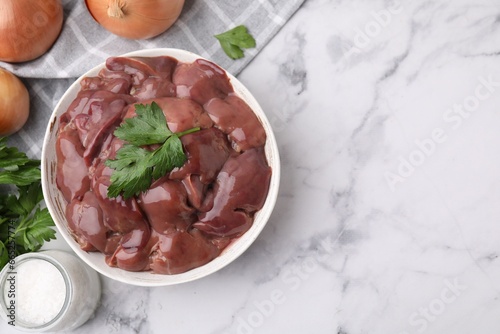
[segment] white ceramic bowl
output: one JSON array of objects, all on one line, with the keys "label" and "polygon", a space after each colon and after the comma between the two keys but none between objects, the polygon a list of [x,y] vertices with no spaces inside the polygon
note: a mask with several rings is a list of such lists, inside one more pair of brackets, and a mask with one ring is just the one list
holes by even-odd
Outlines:
[{"label": "white ceramic bowl", "polygon": [[[99,252],[88,252],[81,250],[78,244],[69,233],[65,216],[66,203],[56,185],[56,152],[55,148],[59,116],[65,112],[80,90],[80,82],[83,77],[96,76],[101,69],[105,67],[104,63],[90,70],[74,82],[68,89],[57,104],[49,122],[45,135],[42,152],[42,186],[46,204],[60,233],[76,254],[98,272],[112,279],[126,283],[141,286],[160,286],[171,285],[195,280],[213,273],[229,264],[244,252],[254,241],[267,223],[275,204],[277,198],[280,178],[280,163],[278,150],[275,138],[269,122],[259,104],[242,83],[229,73],[227,73],[234,90],[253,110],[263,125],[267,135],[265,151],[268,162],[272,169],[272,173],[268,195],[262,209],[256,213],[253,224],[247,232],[227,247],[217,258],[202,266],[180,274],[168,275],[154,274],[150,272],[132,272],[117,268],[110,267],[105,263],[103,254]],[[182,62],[189,63],[203,57],[187,51],[176,49],[163,48],[142,50],[128,53],[121,56],[171,56]]]}]

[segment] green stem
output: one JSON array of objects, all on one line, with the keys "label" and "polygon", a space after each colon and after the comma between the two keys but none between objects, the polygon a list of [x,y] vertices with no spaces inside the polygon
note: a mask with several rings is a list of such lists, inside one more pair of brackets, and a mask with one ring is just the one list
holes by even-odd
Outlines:
[{"label": "green stem", "polygon": [[179,138],[187,134],[193,133],[199,131],[200,131],[201,128],[199,127],[195,127],[190,129],[189,129],[185,131],[179,133],[175,133],[175,135]]}]

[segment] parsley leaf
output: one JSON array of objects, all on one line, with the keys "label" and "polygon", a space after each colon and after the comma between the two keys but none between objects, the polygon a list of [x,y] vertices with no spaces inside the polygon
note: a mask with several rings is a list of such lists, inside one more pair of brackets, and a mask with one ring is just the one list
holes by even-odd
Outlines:
[{"label": "parsley leaf", "polygon": [[33,214],[30,218],[23,221],[19,226],[16,231],[20,240],[18,243],[24,247],[27,251],[36,251],[43,245],[44,241],[48,241],[55,238],[55,231],[49,227],[54,224],[50,215],[47,209],[36,208]]},{"label": "parsley leaf", "polygon": [[18,197],[11,195],[7,197],[5,202],[10,210],[10,212],[19,216],[26,216],[30,214],[37,206],[39,202],[43,201],[43,195],[41,189],[41,185],[39,181],[36,181],[28,186],[18,187]]},{"label": "parsley leaf", "polygon": [[0,270],[7,262],[8,264],[9,258],[8,250],[7,248],[2,240],[0,240]]},{"label": "parsley leaf", "polygon": [[130,144],[126,144],[118,151],[114,160],[107,160],[106,165],[111,168],[115,169],[110,178],[111,183],[108,189],[108,197],[118,197],[122,191],[125,198],[131,197],[142,190],[150,187],[153,168],[151,162],[151,158],[152,152]]},{"label": "parsley leaf", "polygon": [[3,137],[0,140],[0,184],[11,184],[19,186],[23,186],[31,184],[33,182],[41,179],[40,168],[39,170],[40,160],[29,159],[24,152],[20,152],[16,147],[7,147],[7,138]]},{"label": "parsley leaf", "polygon": [[150,105],[137,104],[135,105],[137,117],[126,119],[122,125],[114,131],[115,136],[132,144],[138,146],[162,143],[167,137],[172,135],[172,133],[166,125],[166,119],[161,109],[156,102],[153,101]]},{"label": "parsley leaf", "polygon": [[240,25],[236,27],[223,33],[213,36],[218,39],[221,46],[224,51],[230,58],[234,59],[238,59],[244,57],[244,53],[242,49],[250,48],[254,48],[256,46],[256,42],[252,35],[249,34],[247,29],[244,25]]},{"label": "parsley leaf", "polygon": [[[125,198],[130,198],[149,188],[153,179],[159,179],[174,168],[182,166],[187,159],[180,140],[180,136],[200,130],[196,127],[180,133],[173,133],[168,127],[166,118],[158,104],[153,101],[151,104],[135,104],[137,117],[127,119],[115,130],[114,135],[128,143],[118,150],[115,159],[108,159],[105,164],[114,170],[110,178],[111,183],[107,195],[111,198],[121,195]],[[161,145],[153,150],[143,146]]]},{"label": "parsley leaf", "polygon": [[43,198],[41,183],[40,161],[28,158],[25,153],[21,152],[16,148],[7,146],[7,138],[0,138],[0,184],[4,184],[0,190],[0,270],[12,257],[26,253],[39,250],[44,242],[55,238],[54,223],[47,208],[42,208]]},{"label": "parsley leaf", "polygon": [[153,172],[153,178],[157,179],[161,177],[174,168],[170,166],[181,167],[185,162],[187,158],[183,150],[182,143],[177,134],[169,137],[161,147],[157,150],[156,150],[151,158],[151,160],[154,164],[156,166]]}]

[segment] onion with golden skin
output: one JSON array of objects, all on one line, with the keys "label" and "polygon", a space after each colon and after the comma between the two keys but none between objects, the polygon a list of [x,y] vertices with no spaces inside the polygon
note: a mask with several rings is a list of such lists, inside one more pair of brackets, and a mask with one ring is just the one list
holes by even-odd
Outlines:
[{"label": "onion with golden skin", "polygon": [[13,63],[29,61],[37,58],[46,53],[55,42],[61,32],[63,20],[63,9],[60,0],[0,0],[0,60]]},{"label": "onion with golden skin", "polygon": [[29,94],[25,86],[20,79],[10,72],[4,69],[0,68],[0,136],[8,136],[20,130],[26,122],[29,115],[30,103]]},{"label": "onion with golden skin", "polygon": [[173,25],[181,13],[184,4],[184,0],[85,0],[89,12],[98,23],[113,34],[130,39],[148,39],[157,36],[165,31]]}]

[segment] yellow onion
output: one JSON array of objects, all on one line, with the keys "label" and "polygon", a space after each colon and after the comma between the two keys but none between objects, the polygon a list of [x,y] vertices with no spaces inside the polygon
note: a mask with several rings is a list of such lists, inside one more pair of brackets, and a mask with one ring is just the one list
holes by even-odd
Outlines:
[{"label": "yellow onion", "polygon": [[130,39],[148,39],[156,36],[164,32],[174,24],[181,12],[184,4],[184,0],[86,0],[86,4],[90,13],[98,23],[113,34]]},{"label": "yellow onion", "polygon": [[57,39],[62,28],[63,18],[63,9],[60,0],[0,0],[0,60],[8,62],[22,62],[35,59],[47,52]]},{"label": "yellow onion", "polygon": [[20,130],[27,121],[29,114],[30,103],[29,94],[25,86],[20,79],[10,72],[4,69],[0,68],[0,136],[8,136]]}]

